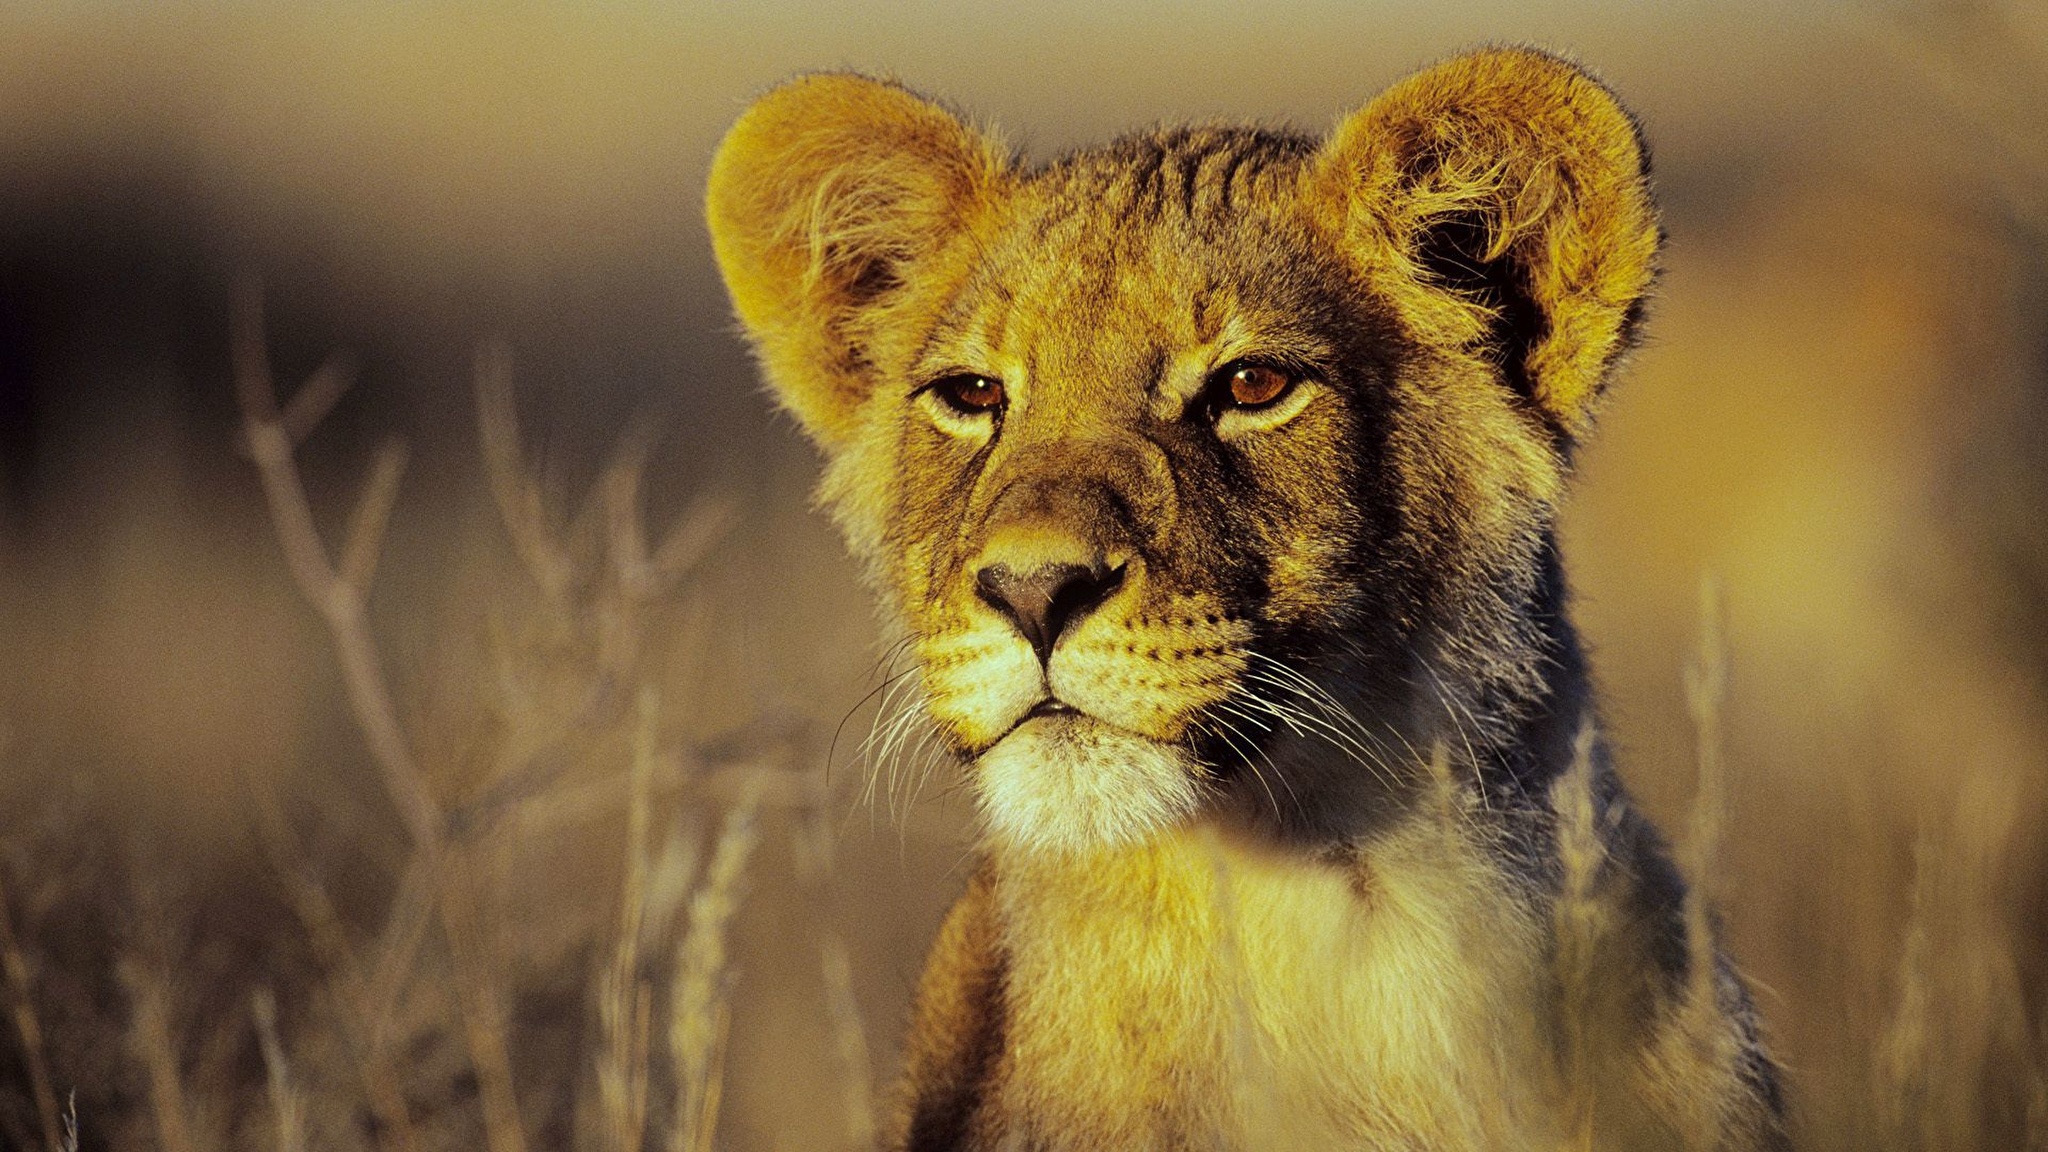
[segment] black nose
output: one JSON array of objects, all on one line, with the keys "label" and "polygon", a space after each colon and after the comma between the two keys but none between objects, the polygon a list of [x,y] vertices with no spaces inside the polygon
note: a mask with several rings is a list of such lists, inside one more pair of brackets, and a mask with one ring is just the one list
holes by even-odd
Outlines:
[{"label": "black nose", "polygon": [[1123,580],[1123,566],[1113,568],[1099,561],[1093,564],[1051,563],[1019,572],[1001,564],[984,567],[976,575],[977,591],[986,602],[1009,617],[1032,646],[1041,661],[1046,661],[1065,627],[1102,603]]}]

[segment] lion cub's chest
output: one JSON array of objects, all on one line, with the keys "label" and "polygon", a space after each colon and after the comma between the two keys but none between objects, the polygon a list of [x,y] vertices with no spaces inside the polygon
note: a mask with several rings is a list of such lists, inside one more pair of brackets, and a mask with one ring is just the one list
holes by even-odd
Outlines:
[{"label": "lion cub's chest", "polygon": [[1422,831],[1377,845],[1368,860],[1330,866],[1232,846],[1210,830],[1195,829],[1113,858],[1003,868],[999,897],[1010,961],[1006,993],[1006,1053],[995,1105],[1007,1134],[1024,1134],[1026,1147],[1359,1147],[1487,1148],[1541,1129],[1542,1084],[1523,1081],[1544,1067],[1536,1020],[1537,940],[1530,915],[1463,839]]}]

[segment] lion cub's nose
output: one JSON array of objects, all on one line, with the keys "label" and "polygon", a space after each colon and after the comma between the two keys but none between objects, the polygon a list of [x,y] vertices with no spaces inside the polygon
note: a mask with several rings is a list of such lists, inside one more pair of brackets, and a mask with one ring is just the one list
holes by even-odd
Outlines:
[{"label": "lion cub's nose", "polygon": [[1047,563],[1020,571],[1003,564],[992,564],[976,572],[977,592],[986,602],[1010,618],[1044,663],[1066,626],[1094,609],[1120,585],[1125,568],[1097,560],[1091,564]]}]

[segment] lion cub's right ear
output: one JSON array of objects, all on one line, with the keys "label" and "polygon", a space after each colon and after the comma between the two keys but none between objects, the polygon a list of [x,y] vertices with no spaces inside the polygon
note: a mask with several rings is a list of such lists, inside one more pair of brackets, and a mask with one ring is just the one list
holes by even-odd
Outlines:
[{"label": "lion cub's right ear", "polygon": [[842,447],[853,435],[856,410],[869,389],[876,313],[999,198],[1009,166],[994,146],[946,111],[896,85],[849,74],[821,74],[792,80],[757,100],[728,132],[712,163],[706,210],[714,251],[739,317],[754,342],[776,395],[828,453]]}]

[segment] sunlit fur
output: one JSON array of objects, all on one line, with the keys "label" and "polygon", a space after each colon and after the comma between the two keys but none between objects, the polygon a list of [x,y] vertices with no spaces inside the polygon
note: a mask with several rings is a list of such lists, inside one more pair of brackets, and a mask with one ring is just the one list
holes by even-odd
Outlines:
[{"label": "sunlit fur", "polygon": [[975,763],[976,780],[991,839],[1021,855],[1087,854],[1096,849],[1141,843],[1195,812],[1200,800],[1197,766],[1176,748],[1139,737],[1111,724],[1083,716],[1035,718],[982,754]]},{"label": "sunlit fur", "polygon": [[[1778,1148],[1777,1088],[1742,986],[1608,762],[1568,609],[1553,522],[1573,455],[1653,281],[1659,232],[1634,122],[1577,67],[1538,52],[1500,49],[1453,59],[1392,87],[1322,138],[1224,125],[1156,129],[1028,168],[944,109],[895,85],[850,75],[804,76],[760,98],[731,131],[714,162],[707,210],[718,260],[775,395],[824,449],[821,495],[917,662],[916,702],[890,714],[883,759],[924,719],[970,780],[984,819],[979,868],[942,930],[918,987],[895,1148]],[[1034,649],[1019,609],[983,577],[1054,570],[1091,573],[1088,599]],[[1276,367],[1295,383],[1265,406],[1235,407],[1216,387],[1244,362]],[[965,375],[1000,383],[1002,405],[963,409],[934,388]]]}]

